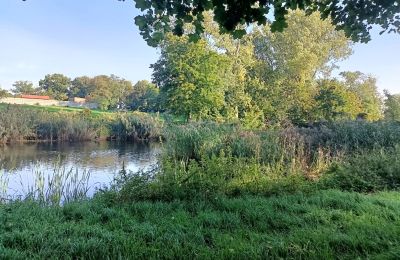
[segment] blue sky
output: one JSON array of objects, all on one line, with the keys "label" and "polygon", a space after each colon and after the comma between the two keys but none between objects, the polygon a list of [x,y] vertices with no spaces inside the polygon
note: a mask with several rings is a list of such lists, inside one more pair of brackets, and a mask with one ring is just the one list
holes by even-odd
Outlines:
[{"label": "blue sky", "polygon": [[[102,74],[114,74],[130,80],[134,82],[141,79],[151,79],[151,73],[150,64],[154,63],[158,57],[157,50],[146,45],[134,24],[134,18],[138,13],[134,6],[133,0],[122,2],[115,0],[32,0],[25,2],[18,0],[0,0],[0,86],[9,89],[15,80],[29,80],[37,84],[38,80],[51,73],[62,73],[72,78],[83,75],[92,76]],[[354,49],[354,54],[347,60],[339,64],[342,70],[357,70],[374,75],[378,78],[378,86],[380,90],[388,89],[393,93],[400,93],[400,35],[391,34],[379,36],[378,31],[374,31],[372,41],[367,44],[355,44]]]}]

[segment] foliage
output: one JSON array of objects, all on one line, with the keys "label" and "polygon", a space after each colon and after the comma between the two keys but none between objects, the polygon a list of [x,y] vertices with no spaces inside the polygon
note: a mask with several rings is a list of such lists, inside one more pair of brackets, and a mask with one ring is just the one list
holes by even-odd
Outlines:
[{"label": "foliage", "polygon": [[10,94],[7,90],[5,90],[0,87],[0,98],[8,97]]},{"label": "foliage", "polygon": [[[301,125],[316,120],[313,113],[316,108],[315,96],[319,90],[316,80],[319,75],[328,75],[335,67],[335,62],[345,58],[351,53],[350,43],[343,33],[336,31],[329,21],[321,21],[317,13],[307,17],[302,11],[293,11],[287,15],[288,27],[283,33],[270,33],[270,26],[255,26],[249,34],[241,39],[235,39],[231,36],[218,33],[218,28],[209,13],[205,14],[204,24],[205,30],[200,41],[194,43],[189,41],[188,35],[181,38],[168,36],[161,45],[161,56],[158,62],[153,65],[153,78],[161,91],[160,98],[165,106],[175,114],[189,118],[192,113],[192,119],[211,119],[218,121],[240,122],[248,128],[259,128],[265,125],[284,125],[285,121]],[[355,99],[349,92],[348,98]],[[194,28],[187,28],[188,34]],[[298,34],[302,30],[307,33]]]},{"label": "foliage", "polygon": [[[132,173],[127,175],[120,191],[120,195],[123,200],[136,200],[140,199],[165,200],[181,199],[190,197],[209,198],[219,194],[228,195],[252,194],[263,195],[269,195],[300,191],[307,192],[320,188],[329,187],[347,189],[338,182],[338,186],[319,182],[334,162],[340,163],[345,157],[352,158],[362,150],[372,158],[376,158],[377,163],[383,164],[389,162],[375,156],[373,150],[378,149],[385,149],[389,151],[400,144],[400,124],[387,122],[376,123],[362,122],[336,122],[317,125],[306,128],[291,128],[282,130],[250,131],[234,125],[220,125],[213,123],[195,123],[167,128],[165,135],[166,141],[159,163],[159,167],[149,173],[142,173],[138,175]],[[352,180],[351,169],[336,177],[339,181],[342,175],[347,175]],[[380,166],[370,168],[371,173]],[[358,162],[367,161],[367,156]],[[380,186],[375,190],[382,190]],[[363,176],[361,169],[359,175]]]},{"label": "foliage", "polygon": [[319,75],[329,74],[335,66],[336,62],[346,58],[351,54],[350,44],[343,32],[337,32],[328,20],[322,21],[317,13],[307,16],[302,11],[294,11],[287,15],[288,28],[281,33],[271,33],[270,26],[256,27],[253,40],[255,56],[258,62],[254,72],[255,80],[251,83],[253,100],[263,111],[266,120],[271,124],[282,124],[285,120],[297,124],[302,124],[313,121],[312,111],[315,104],[314,97],[318,91],[316,80]]},{"label": "foliage", "polygon": [[47,94],[53,98],[59,100],[67,100],[68,98],[67,94],[69,90],[71,82],[70,78],[67,77],[62,74],[49,74],[45,76],[45,78],[39,81],[39,85],[42,91],[46,94]]},{"label": "foliage", "polygon": [[386,97],[385,102],[384,118],[387,120],[391,120],[400,121],[400,96],[398,93],[397,95],[391,94],[387,91],[384,92],[384,93]]},{"label": "foliage", "polygon": [[397,145],[394,149],[388,150],[377,150],[373,152],[363,153],[340,163],[334,164],[328,171],[324,181],[327,186],[338,188],[345,190],[361,192],[372,192],[384,190],[400,190],[400,150]]},{"label": "foliage", "polygon": [[156,112],[161,110],[159,96],[159,90],[157,86],[145,80],[141,80],[136,83],[133,87],[133,89],[128,99],[129,104],[127,105],[133,110],[137,110],[143,112]]},{"label": "foliage", "polygon": [[380,25],[383,31],[400,32],[400,19],[398,15],[400,11],[400,6],[397,0],[393,0],[377,2],[372,0],[342,1],[286,1],[243,1],[239,2],[231,1],[195,1],[191,0],[185,1],[174,1],[164,2],[160,0],[153,1],[149,0],[136,0],[136,7],[144,13],[135,17],[135,23],[139,27],[140,33],[150,46],[155,46],[160,43],[167,32],[172,32],[179,36],[183,34],[185,25],[190,24],[196,28],[190,36],[194,39],[198,39],[204,29],[203,23],[205,11],[213,11],[215,21],[219,24],[220,32],[229,32],[237,38],[247,33],[240,26],[254,24],[266,24],[268,14],[273,10],[273,21],[271,29],[275,31],[281,31],[288,26],[286,15],[290,10],[300,9],[305,11],[309,14],[319,10],[323,19],[330,18],[337,28],[342,30],[355,41],[369,42],[370,38],[369,32],[373,25]]},{"label": "foliage", "polygon": [[131,92],[133,88],[131,82],[113,75],[109,76],[99,75],[90,80],[90,86],[89,88],[93,90],[87,95],[88,100],[92,101],[97,103],[102,110],[117,109],[121,109],[126,107],[127,103],[127,97]]},{"label": "foliage", "polygon": [[71,86],[69,92],[69,97],[77,97],[86,98],[94,89],[94,87],[92,83],[92,79],[86,76],[76,77],[71,83]]},{"label": "foliage", "polygon": [[333,121],[343,119],[356,119],[358,114],[362,113],[361,106],[362,108],[361,102],[358,97],[355,93],[350,91],[340,82],[336,80],[323,80],[319,82],[319,89],[318,93],[315,97],[316,105],[315,109],[317,114],[315,118],[324,120]]},{"label": "foliage", "polygon": [[344,83],[350,91],[354,92],[360,99],[361,103],[362,112],[367,115],[367,119],[372,121],[382,119],[382,100],[377,88],[376,83],[376,78],[369,75],[366,75],[358,71],[354,72],[342,72],[341,75],[344,79]]},{"label": "foliage", "polygon": [[37,94],[40,90],[34,87],[32,82],[26,81],[16,81],[13,85],[14,88],[11,91],[15,94]]},{"label": "foliage", "polygon": [[154,70],[153,77],[154,81],[160,88],[161,94],[164,98],[164,106],[174,114],[183,115],[188,119],[197,119],[218,118],[220,114],[219,110],[223,107],[225,86],[222,75],[224,74],[227,67],[228,61],[216,52],[210,49],[205,41],[199,41],[196,43],[188,43],[187,38],[181,38],[170,36],[164,43],[161,49],[161,58],[152,66]]}]

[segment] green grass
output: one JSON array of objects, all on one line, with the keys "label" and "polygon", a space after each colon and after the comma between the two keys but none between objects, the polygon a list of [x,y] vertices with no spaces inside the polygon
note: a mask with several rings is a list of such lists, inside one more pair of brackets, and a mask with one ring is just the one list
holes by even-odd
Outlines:
[{"label": "green grass", "polygon": [[[19,108],[33,110],[38,110],[50,112],[58,112],[62,111],[67,112],[81,112],[85,110],[84,108],[65,107],[55,106],[49,106],[29,105],[11,105],[14,106],[18,106]],[[108,111],[105,111],[94,109],[91,110],[91,115],[97,116],[104,115],[111,115],[115,112]],[[0,103],[0,110],[5,109],[10,104]]]},{"label": "green grass", "polygon": [[396,259],[400,254],[400,192],[391,192],[367,195],[330,190],[307,194],[282,195],[268,198],[262,197],[216,198],[208,200],[197,200],[166,202],[138,202],[126,204],[117,204],[109,193],[88,201],[68,204],[63,207],[42,207],[30,202],[17,202],[6,205],[0,205],[0,259],[54,259],[58,258],[73,259],[161,258],[172,259],[178,258],[197,259],[266,259],[270,258],[321,259],[342,259],[369,258]]},{"label": "green grass", "polygon": [[[12,106],[18,107],[23,109],[34,110],[44,111],[51,112],[61,112],[61,111],[65,112],[84,113],[85,108],[64,107],[56,106],[50,106],[28,105],[11,105]],[[164,113],[156,114],[158,113],[147,113],[153,116],[159,116],[161,120],[169,122],[177,123],[181,124],[186,122],[184,117],[182,116],[177,116]],[[90,111],[91,111],[90,115],[96,117],[100,117],[104,116],[113,117],[118,112],[114,111],[107,111],[95,109],[91,109]],[[9,106],[11,104],[0,103],[0,111],[3,110]]]}]

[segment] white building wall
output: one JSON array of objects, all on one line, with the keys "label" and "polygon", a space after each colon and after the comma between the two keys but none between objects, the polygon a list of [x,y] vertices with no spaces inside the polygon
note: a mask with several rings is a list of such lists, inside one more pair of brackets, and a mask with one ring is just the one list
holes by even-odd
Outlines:
[{"label": "white building wall", "polygon": [[51,106],[72,107],[79,107],[84,108],[95,109],[99,106],[95,103],[79,103],[71,101],[46,100],[38,99],[15,98],[2,98],[1,100],[0,98],[0,103],[17,104],[26,105],[30,105]]}]

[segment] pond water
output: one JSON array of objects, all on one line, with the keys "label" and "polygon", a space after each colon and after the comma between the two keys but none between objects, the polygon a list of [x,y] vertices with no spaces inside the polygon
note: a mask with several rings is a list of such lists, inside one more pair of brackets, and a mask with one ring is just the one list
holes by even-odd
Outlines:
[{"label": "pond water", "polygon": [[156,159],[160,149],[158,144],[103,142],[86,142],[82,143],[48,143],[24,144],[0,146],[0,194],[2,188],[4,193],[9,197],[25,196],[31,186],[38,180],[38,172],[41,176],[50,177],[56,172],[64,169],[80,176],[84,175],[88,176],[87,182],[89,190],[87,195],[90,196],[99,188],[110,185],[115,175],[122,169],[124,164],[126,170],[135,172],[140,170],[147,169],[156,163]]}]

